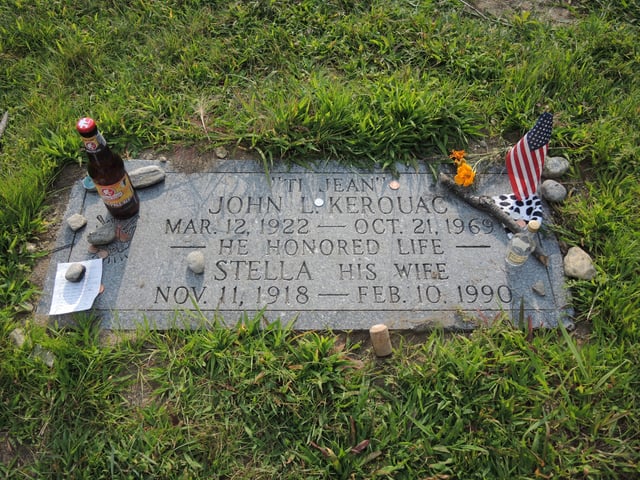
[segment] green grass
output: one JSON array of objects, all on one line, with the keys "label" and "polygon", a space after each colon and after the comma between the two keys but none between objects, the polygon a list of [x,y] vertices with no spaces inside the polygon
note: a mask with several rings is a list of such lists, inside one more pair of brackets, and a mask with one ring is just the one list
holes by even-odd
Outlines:
[{"label": "green grass", "polygon": [[543,332],[533,338],[503,321],[467,336],[447,337],[436,331],[418,345],[398,343],[393,359],[377,362],[368,351],[350,337],[311,333],[299,334],[276,323],[262,329],[259,318],[246,320],[233,328],[216,328],[195,332],[138,332],[137,337],[108,348],[100,344],[98,331],[89,319],[77,329],[37,339],[54,352],[58,362],[52,371],[24,350],[5,348],[1,378],[6,402],[0,421],[11,427],[7,441],[19,455],[0,470],[12,478],[340,478],[534,478],[632,478],[637,469],[639,388],[636,364],[620,355],[637,355],[638,347],[614,345],[604,351],[596,344],[577,345],[568,333]]},{"label": "green grass", "polygon": [[[0,111],[9,110],[9,125],[0,142],[0,476],[8,478],[561,478],[636,478],[640,472],[640,352],[637,207],[639,194],[640,96],[637,2],[572,1],[575,22],[553,26],[523,12],[506,18],[483,17],[456,1],[155,2],[4,1],[0,3]],[[105,345],[91,319],[82,317],[76,330],[36,327],[27,314],[38,294],[28,277],[39,255],[28,246],[50,227],[45,201],[56,173],[66,164],[83,161],[73,123],[84,114],[95,116],[114,147],[132,157],[143,149],[192,145],[203,151],[230,144],[253,149],[268,169],[276,162],[303,163],[313,158],[328,158],[364,168],[419,162],[482,137],[518,138],[546,107],[557,114],[550,153],[565,155],[572,163],[570,198],[555,211],[561,241],[584,248],[596,259],[597,279],[570,282],[578,327],[593,331],[587,338],[561,330],[531,334],[512,327],[509,318],[467,336],[432,333],[416,343],[395,335],[396,351],[391,359],[378,362],[356,336],[294,332],[278,324],[262,329],[259,319],[247,319],[236,328],[140,333],[115,345]],[[23,348],[15,348],[8,335],[21,324],[28,338]],[[56,361],[50,369],[32,352],[40,347],[54,352]]]}]

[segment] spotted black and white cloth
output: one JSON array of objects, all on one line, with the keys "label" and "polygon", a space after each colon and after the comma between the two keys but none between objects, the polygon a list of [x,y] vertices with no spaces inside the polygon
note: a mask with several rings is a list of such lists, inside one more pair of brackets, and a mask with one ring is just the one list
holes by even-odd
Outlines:
[{"label": "spotted black and white cloth", "polygon": [[[515,194],[501,194],[503,195],[494,196],[493,199],[496,204],[515,221],[523,220],[527,223],[532,220],[538,220],[542,225],[543,212],[542,203],[540,199],[537,195],[533,195],[523,200],[517,200]],[[511,232],[505,228],[509,236],[511,236]]]}]

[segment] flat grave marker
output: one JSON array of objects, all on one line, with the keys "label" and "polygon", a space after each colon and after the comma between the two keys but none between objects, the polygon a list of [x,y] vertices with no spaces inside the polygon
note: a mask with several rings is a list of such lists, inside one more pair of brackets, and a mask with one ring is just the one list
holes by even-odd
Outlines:
[{"label": "flat grave marker", "polygon": [[[116,223],[117,241],[93,250],[87,240],[88,231],[102,223],[114,222],[96,194],[86,191],[79,182],[74,185],[65,218],[79,212],[90,221],[85,229],[74,232],[64,225],[60,232],[38,314],[48,314],[57,264],[103,258],[102,281],[105,290],[94,301],[93,312],[100,317],[103,329],[134,329],[143,323],[158,329],[195,327],[216,317],[233,326],[245,313],[252,315],[263,309],[266,321],[294,322],[294,329],[368,330],[374,324],[383,323],[393,330],[426,330],[439,325],[447,329],[470,329],[493,320],[503,311],[518,320],[521,314],[536,327],[570,323],[562,266],[562,257],[554,236],[545,232],[538,237],[550,260],[547,268],[531,257],[523,268],[508,267],[504,260],[508,237],[502,225],[487,214],[474,209],[436,183],[432,171],[403,168],[396,179],[388,172],[358,172],[330,164],[320,164],[313,170],[298,168],[272,170],[268,179],[258,162],[229,160],[218,163],[207,172],[182,173],[165,163],[166,181],[139,191],[142,206],[138,217]],[[475,191],[484,196],[511,192],[506,174],[499,169],[477,174]],[[205,258],[205,272],[196,275],[187,266],[187,256],[198,250]],[[126,166],[130,170],[153,162],[133,161]],[[50,318],[63,323],[70,320],[69,314]]]}]

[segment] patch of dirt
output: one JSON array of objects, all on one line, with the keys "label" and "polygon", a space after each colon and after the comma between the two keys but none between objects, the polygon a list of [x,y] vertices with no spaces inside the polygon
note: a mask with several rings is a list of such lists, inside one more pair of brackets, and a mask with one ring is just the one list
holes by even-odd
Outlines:
[{"label": "patch of dirt", "polygon": [[569,8],[572,4],[571,0],[560,2],[552,0],[473,0],[475,1],[464,2],[468,9],[477,15],[487,19],[497,19],[511,24],[514,17],[518,16],[522,18],[524,12],[529,12],[532,18],[555,25],[560,25],[572,23],[575,19],[575,17]]},{"label": "patch of dirt", "polygon": [[36,457],[31,450],[24,446],[20,445],[10,437],[9,433],[0,431],[0,463],[7,465],[13,462],[19,467],[32,463]]},{"label": "patch of dirt", "polygon": [[196,146],[176,146],[167,152],[163,154],[151,150],[143,152],[137,158],[147,160],[170,160],[172,166],[176,171],[187,174],[208,171],[219,162],[227,159],[240,160],[258,160],[259,158],[255,153],[243,147],[234,145],[227,147],[218,147],[214,151],[204,150]]}]

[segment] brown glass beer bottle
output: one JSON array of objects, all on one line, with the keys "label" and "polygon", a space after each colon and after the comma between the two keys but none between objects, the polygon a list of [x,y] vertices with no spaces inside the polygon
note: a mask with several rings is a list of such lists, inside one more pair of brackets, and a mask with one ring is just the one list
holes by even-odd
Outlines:
[{"label": "brown glass beer bottle", "polygon": [[95,185],[98,192],[106,207],[113,217],[120,219],[130,218],[138,213],[140,204],[139,198],[126,171],[121,157],[110,149],[97,127],[95,121],[91,118],[86,117],[79,120],[76,125],[77,130],[82,138],[88,159],[88,173]]}]

